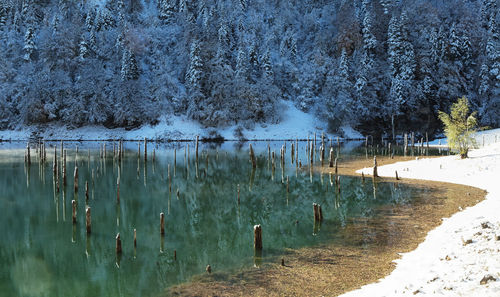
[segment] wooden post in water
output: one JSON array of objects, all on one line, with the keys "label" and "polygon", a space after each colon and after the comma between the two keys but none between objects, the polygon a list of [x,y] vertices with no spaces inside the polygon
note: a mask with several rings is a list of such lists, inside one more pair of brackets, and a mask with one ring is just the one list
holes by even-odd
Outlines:
[{"label": "wooden post in water", "polygon": [[145,136],[144,141],[144,161],[147,162],[147,139]]},{"label": "wooden post in water", "polygon": [[427,153],[429,149],[429,143],[428,134],[426,131],[426,139]]},{"label": "wooden post in water", "polygon": [[403,147],[404,151],[404,156],[408,155],[407,154],[408,146],[408,134],[406,133],[404,133],[404,145],[403,143],[404,149]]},{"label": "wooden post in water", "polygon": [[311,169],[314,163],[314,142],[311,142],[310,151],[310,163]]},{"label": "wooden post in water", "polygon": [[116,254],[121,254],[122,252],[122,247],[120,233],[117,233],[116,238],[116,249],[115,247]]},{"label": "wooden post in water", "polygon": [[63,163],[63,187],[67,186],[66,185],[66,150],[64,150]]},{"label": "wooden post in water", "polygon": [[362,171],[362,177],[361,175],[362,179],[362,183],[366,182],[365,181],[364,173]]},{"label": "wooden post in water", "polygon": [[85,192],[86,204],[88,204],[89,196],[89,190],[88,181],[86,181],[85,184]]},{"label": "wooden post in water", "polygon": [[261,251],[263,247],[262,242],[262,229],[260,224],[258,225],[254,225],[254,249],[257,251]]},{"label": "wooden post in water", "polygon": [[255,169],[256,167],[256,160],[255,156],[254,151],[251,144],[249,144],[249,149],[250,159],[252,163],[252,168]]},{"label": "wooden post in water", "polygon": [[377,164],[376,156],[374,156],[374,162],[373,173],[373,177],[378,177],[378,173]]},{"label": "wooden post in water", "polygon": [[87,234],[91,234],[91,208],[89,207],[87,207],[86,212],[86,232]]},{"label": "wooden post in water", "polygon": [[76,201],[74,200],[71,201],[72,207],[72,220],[73,224],[76,224]]},{"label": "wooden post in water", "polygon": [[120,201],[120,178],[118,175],[117,180],[117,203],[121,202]]},{"label": "wooden post in water", "polygon": [[196,163],[198,163],[199,149],[199,135],[197,135],[196,138],[195,149],[195,153]]},{"label": "wooden post in water", "polygon": [[160,233],[163,237],[165,233],[164,226],[164,214],[162,211],[160,214]]},{"label": "wooden post in water", "polygon": [[397,170],[395,172],[395,176],[396,180],[400,180],[400,178],[399,178]]},{"label": "wooden post in water", "polygon": [[313,208],[314,218],[315,222],[321,222],[323,218],[322,214],[322,210],[320,205],[315,203],[313,203]]},{"label": "wooden post in water", "polygon": [[28,141],[27,148],[27,159],[28,167],[31,163],[31,156],[29,143]]},{"label": "wooden post in water", "polygon": [[329,166],[331,169],[334,165],[334,151],[332,147],[330,147],[329,160]]},{"label": "wooden post in water", "polygon": [[338,175],[338,158],[335,158],[334,162],[335,174],[336,175]]},{"label": "wooden post in water", "polygon": [[74,192],[76,193],[78,190],[78,166],[75,165],[74,176]]},{"label": "wooden post in water", "polygon": [[134,238],[134,248],[138,247],[137,246],[136,231],[136,229],[133,230]]},{"label": "wooden post in water", "polygon": [[237,188],[237,202],[239,206],[240,204],[240,186],[238,183]]},{"label": "wooden post in water", "polygon": [[176,148],[174,148],[174,175],[175,177],[176,165]]},{"label": "wooden post in water", "polygon": [[286,180],[286,187],[287,193],[291,192],[289,190],[289,178],[287,175]]}]

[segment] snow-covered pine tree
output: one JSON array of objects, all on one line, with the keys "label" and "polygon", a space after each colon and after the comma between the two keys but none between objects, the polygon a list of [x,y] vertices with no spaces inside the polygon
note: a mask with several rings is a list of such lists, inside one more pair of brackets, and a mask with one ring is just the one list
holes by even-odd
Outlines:
[{"label": "snow-covered pine tree", "polygon": [[88,57],[89,51],[87,41],[86,43],[85,39],[83,39],[80,41],[79,48],[79,56],[81,61],[83,61]]},{"label": "snow-covered pine tree", "polygon": [[120,26],[123,26],[125,22],[125,7],[124,0],[117,0],[117,4],[118,18],[118,22]]},{"label": "snow-covered pine tree", "polygon": [[171,21],[175,13],[175,1],[173,0],[158,0],[158,15],[159,19],[164,20],[167,22]]},{"label": "snow-covered pine tree", "polygon": [[259,74],[260,72],[260,63],[258,57],[258,51],[255,42],[253,42],[250,47],[249,52],[249,59],[250,77],[253,82],[256,82],[260,76]]},{"label": "snow-covered pine tree", "polygon": [[126,48],[125,48],[123,52],[122,58],[121,69],[121,77],[123,81],[133,80],[137,80],[139,77],[139,71],[135,55],[130,49]]},{"label": "snow-covered pine tree", "polygon": [[352,93],[353,87],[350,80],[347,51],[343,47],[337,70],[333,68],[328,73],[325,86],[326,112],[329,122],[330,129],[335,129],[339,127],[343,124],[351,124],[355,117],[354,116],[353,111],[355,107]]},{"label": "snow-covered pine tree", "polygon": [[6,25],[7,19],[7,8],[2,4],[0,4],[0,28],[1,28]]},{"label": "snow-covered pine tree", "polygon": [[196,38],[191,43],[189,59],[190,60],[185,76],[186,85],[188,90],[188,96],[189,100],[187,109],[188,115],[194,119],[201,119],[205,112],[202,108],[204,107],[203,102],[205,97],[203,93],[202,86],[204,64],[201,55],[201,47],[200,43]]},{"label": "snow-covered pine tree", "polygon": [[262,77],[265,83],[269,84],[273,84],[274,82],[274,75],[273,68],[271,62],[270,53],[269,49],[267,49],[262,56],[260,60],[261,60],[262,70]]},{"label": "snow-covered pine tree", "polygon": [[247,0],[239,0],[239,2],[241,10],[246,11],[247,7]]},{"label": "snow-covered pine tree", "polygon": [[363,44],[364,50],[370,54],[374,54],[377,44],[376,38],[372,32],[373,22],[373,8],[370,0],[363,0],[362,2],[363,22],[362,21]]},{"label": "snow-covered pine tree", "polygon": [[87,31],[89,31],[90,32],[94,26],[94,22],[97,14],[95,6],[87,12],[86,20],[85,18],[85,24]]},{"label": "snow-covered pine tree", "polygon": [[208,78],[208,86],[210,90],[210,96],[206,98],[202,109],[204,113],[201,119],[202,123],[206,125],[215,127],[228,122],[228,120],[234,118],[234,113],[239,111],[236,105],[237,101],[233,93],[234,88],[233,83],[234,72],[226,57],[225,46],[219,44],[216,55],[210,64],[210,70],[211,74]]},{"label": "snow-covered pine tree", "polygon": [[452,60],[453,61],[458,59],[462,56],[460,55],[461,51],[461,47],[462,43],[459,37],[457,32],[456,23],[453,23],[451,27],[450,26],[450,30],[448,38],[448,45],[446,54],[447,54],[448,59]]},{"label": "snow-covered pine tree", "polygon": [[240,45],[237,55],[236,60],[236,66],[235,73],[237,80],[246,82],[248,78],[248,63],[246,51],[244,46]]},{"label": "snow-covered pine tree", "polygon": [[35,52],[37,48],[35,44],[35,34],[34,30],[30,25],[27,30],[24,37],[24,60],[27,61],[31,61],[34,57]]},{"label": "snow-covered pine tree", "polygon": [[388,46],[388,57],[391,69],[391,74],[393,78],[396,75],[400,72],[401,61],[400,61],[402,54],[402,41],[400,23],[399,17],[397,15],[393,15],[390,21],[388,29],[388,36],[387,40]]}]

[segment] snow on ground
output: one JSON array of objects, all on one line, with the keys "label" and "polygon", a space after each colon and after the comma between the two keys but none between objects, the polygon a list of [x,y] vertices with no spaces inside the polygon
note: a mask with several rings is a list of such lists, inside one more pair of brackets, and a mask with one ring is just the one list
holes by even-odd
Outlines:
[{"label": "snow on ground", "polygon": [[[145,137],[149,139],[174,140],[193,140],[197,135],[201,137],[208,136],[213,129],[204,127],[198,123],[183,117],[172,116],[160,118],[160,123],[154,126],[146,125],[134,130],[127,130],[122,128],[108,129],[102,126],[89,126],[73,129],[69,129],[65,126],[53,124],[47,127],[29,127],[19,131],[0,131],[0,140],[27,140],[34,131],[39,131],[42,138],[49,140],[103,140],[112,139],[139,140]],[[315,134],[326,133],[327,123],[319,120],[313,115],[299,110],[289,101],[282,101],[283,108],[282,121],[277,124],[258,124],[252,129],[243,129],[243,134],[246,139],[253,140],[280,140],[300,138],[304,139]],[[214,130],[227,140],[239,140],[235,135],[236,126]],[[343,127],[343,137],[350,139],[364,139],[361,134],[349,127]]]},{"label": "snow on ground", "polygon": [[[391,274],[378,282],[367,285],[358,290],[346,293],[342,297],[365,296],[417,296],[421,295],[436,296],[500,296],[500,242],[497,238],[500,234],[500,134],[497,142],[470,152],[470,159],[460,160],[459,156],[452,156],[430,159],[421,159],[378,167],[379,176],[394,177],[396,169],[400,177],[407,178],[440,181],[474,186],[488,191],[486,199],[474,206],[459,212],[447,219],[443,219],[443,224],[430,232],[416,250],[402,255],[396,262],[396,268]],[[500,129],[483,132],[483,135],[490,137],[500,133]],[[373,168],[364,168],[358,173],[371,174]],[[488,279],[487,284],[480,284]]]},{"label": "snow on ground", "polygon": [[[477,132],[475,137],[477,144],[480,147],[494,143],[500,141],[500,128],[496,129]],[[440,146],[445,147],[447,146],[447,142],[446,138],[442,139],[436,139],[434,140],[429,142],[430,147],[431,146]]]}]

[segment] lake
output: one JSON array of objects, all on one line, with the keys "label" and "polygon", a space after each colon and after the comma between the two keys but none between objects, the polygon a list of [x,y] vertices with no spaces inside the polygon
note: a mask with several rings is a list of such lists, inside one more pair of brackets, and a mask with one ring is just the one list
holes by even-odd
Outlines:
[{"label": "lake", "polygon": [[[279,161],[283,142],[253,143],[257,158],[255,171],[249,159],[248,144],[226,143],[222,145],[200,144],[197,163],[194,143],[148,143],[148,160],[144,160],[144,144],[135,142],[124,143],[123,157],[118,157],[118,143],[107,142],[105,157],[101,143],[65,143],[67,183],[63,185],[60,142],[46,142],[46,161],[42,163],[33,143],[30,153],[30,166],[25,161],[25,144],[17,143],[0,144],[0,223],[3,229],[0,245],[0,292],[6,296],[156,296],[170,286],[187,281],[193,276],[204,273],[208,264],[215,271],[234,272],[272,260],[285,250],[334,242],[342,237],[337,235],[352,219],[379,217],[382,225],[390,207],[411,204],[415,197],[429,194],[425,189],[390,183],[373,183],[371,179],[362,180],[358,177],[340,176],[340,194],[333,175],[315,173],[306,168],[310,154],[306,150],[306,142],[298,142],[299,151],[293,155],[301,160],[302,169],[291,158],[291,142],[287,143],[284,162]],[[372,157],[372,153],[387,154],[386,150],[373,148],[367,149],[356,143],[333,147],[340,161]],[[259,223],[263,230],[263,253],[256,255],[253,246],[253,227]],[[313,222],[313,202],[321,205],[324,218],[321,224]],[[87,206],[91,209],[91,233],[87,235],[85,223]],[[118,256],[115,251],[117,233],[120,233],[123,252]],[[165,235],[160,235],[160,213],[164,213]],[[74,167],[78,166],[78,191],[74,191]],[[76,206],[76,225],[72,221],[72,199]],[[57,153],[57,172],[54,179],[54,145]],[[137,244],[134,248],[134,228],[137,235]],[[276,155],[274,169],[272,163],[272,152]],[[321,164],[316,153],[315,164]],[[88,201],[85,195],[88,182]],[[436,149],[431,154],[440,154]]]}]

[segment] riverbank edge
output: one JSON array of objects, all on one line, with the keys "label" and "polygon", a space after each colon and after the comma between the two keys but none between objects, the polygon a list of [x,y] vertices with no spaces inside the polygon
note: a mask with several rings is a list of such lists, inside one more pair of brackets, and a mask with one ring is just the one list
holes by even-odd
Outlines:
[{"label": "riverbank edge", "polygon": [[[484,200],[453,215],[428,233],[425,239],[415,250],[401,255],[400,259],[395,260],[396,267],[389,275],[365,286],[342,295],[342,297],[367,296],[411,296],[415,295],[476,296],[492,296],[500,293],[500,265],[493,264],[499,261],[498,250],[493,250],[491,242],[500,240],[500,222],[498,216],[488,211],[499,207],[500,190],[494,179],[500,175],[500,143],[495,142],[470,152],[470,158],[462,160],[457,156],[440,157],[431,161],[426,158],[403,162],[397,162],[378,167],[378,176],[395,177],[396,170],[401,178],[419,181],[434,181],[474,187],[483,190],[487,193]],[[373,167],[365,167],[356,171],[356,174],[373,175]],[[439,176],[435,171],[448,170]]]},{"label": "riverbank edge", "polygon": [[[328,269],[337,269],[331,266],[321,267],[317,265],[306,267],[309,262],[319,263],[330,260],[338,255],[339,250],[335,250],[327,246],[302,248],[298,250],[286,251],[283,257],[287,263],[285,267],[278,264],[280,257],[276,258],[276,263],[268,263],[259,268],[249,269],[231,277],[222,274],[210,275],[202,274],[195,276],[192,280],[170,288],[166,291],[166,296],[239,296],[251,293],[258,296],[309,296],[326,295],[337,296],[374,282],[383,277],[389,275],[395,268],[394,261],[400,258],[400,253],[404,252],[408,253],[415,249],[425,238],[427,233],[439,225],[443,217],[448,217],[461,210],[457,204],[451,214],[443,216],[436,214],[433,219],[439,221],[433,228],[429,228],[411,243],[412,248],[403,248],[392,253],[382,261],[366,261],[374,267],[370,267],[377,276],[362,270],[356,280],[350,279],[328,279],[333,287],[318,280],[317,284],[313,284],[313,289],[306,283],[299,284],[291,282],[297,272],[290,272],[296,268],[303,277],[312,275],[318,278],[328,274]],[[406,179],[397,181],[392,177],[378,178],[378,182],[388,182],[425,187],[449,188],[454,187],[459,188],[462,193],[477,191],[471,204],[475,204],[484,199],[486,193],[475,188],[466,186],[438,182]],[[339,163],[338,171],[339,175],[361,177],[356,171],[370,164],[374,160],[368,159],[351,162]],[[402,161],[414,160],[415,157],[398,157],[394,158],[379,156],[378,161],[380,166],[396,163]],[[326,174],[333,173],[334,168],[324,167],[315,167],[313,172]],[[350,270],[357,269],[356,266],[339,268]],[[354,256],[353,251],[347,250],[347,256]]]}]

